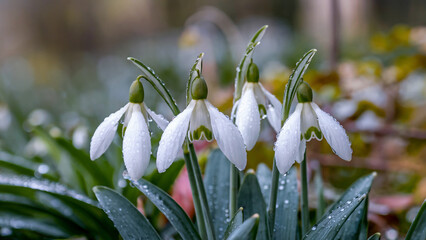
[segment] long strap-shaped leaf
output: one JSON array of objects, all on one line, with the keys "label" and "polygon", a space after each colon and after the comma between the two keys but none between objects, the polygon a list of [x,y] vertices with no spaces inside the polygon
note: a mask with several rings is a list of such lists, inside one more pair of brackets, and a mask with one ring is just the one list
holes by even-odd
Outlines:
[{"label": "long strap-shaped leaf", "polygon": [[160,237],[153,227],[146,218],[146,217],[139,212],[133,204],[124,197],[118,193],[113,190],[106,187],[98,186],[93,188],[93,190],[100,203],[100,204],[103,209],[114,223],[115,226],[118,230],[123,238],[123,239],[127,240],[133,239],[150,240],[161,239]]},{"label": "long strap-shaped leaf", "polygon": [[296,66],[289,78],[288,82],[285,89],[284,98],[283,100],[284,108],[282,119],[283,123],[288,117],[291,105],[296,93],[298,85],[299,85],[306,70],[310,64],[311,61],[313,57],[317,51],[316,49],[312,49],[305,53],[304,55],[296,64]]},{"label": "long strap-shaped leaf", "polygon": [[249,66],[251,57],[254,51],[255,47],[259,45],[262,38],[265,32],[269,25],[265,25],[259,29],[254,35],[248,44],[245,53],[240,61],[239,65],[236,69],[237,75],[236,73],[235,84],[234,99],[234,103],[240,99],[243,85],[248,67]]},{"label": "long strap-shaped leaf", "polygon": [[243,220],[243,208],[239,208],[229,223],[225,232],[223,239],[228,239],[228,238],[232,232],[233,233],[241,224],[242,226]]},{"label": "long strap-shaped leaf", "polygon": [[406,236],[406,240],[409,240],[426,239],[426,201],[424,201],[421,208],[420,209],[408,232]]},{"label": "long strap-shaped leaf", "polygon": [[[347,220],[344,224],[336,237],[338,239],[358,239],[359,236],[363,228],[364,218],[366,218],[366,211],[368,211],[368,201],[364,201],[363,203],[359,205],[354,213],[349,216]],[[330,207],[329,213],[341,205],[355,197],[358,196],[369,193],[373,180],[377,174],[374,172],[359,179],[349,187],[347,191]],[[366,235],[367,232],[362,233]],[[366,231],[368,230],[366,229],[363,230]]]},{"label": "long strap-shaped leaf", "polygon": [[211,214],[212,220],[217,238],[222,240],[227,225],[227,221],[230,219],[228,207],[229,205],[229,182],[230,172],[229,174],[230,162],[219,149],[215,149],[209,156],[205,172],[204,181],[208,203]]},{"label": "long strap-shaped leaf", "polygon": [[238,195],[238,206],[243,208],[244,216],[250,216],[254,214],[258,214],[260,219],[259,220],[259,229],[257,235],[257,239],[270,239],[267,214],[266,211],[266,207],[259,184],[257,180],[256,175],[252,172],[248,172],[244,178]]},{"label": "long strap-shaped leaf", "polygon": [[135,187],[139,189],[166,217],[175,228],[176,230],[181,236],[184,239],[193,240],[200,239],[200,238],[195,227],[183,209],[165,192],[156,186],[149,182],[144,179],[140,179],[137,181],[132,180],[125,174],[125,178],[131,181]]},{"label": "long strap-shaped leaf", "polygon": [[[239,227],[235,229],[227,239],[228,240],[251,240],[258,239],[256,234],[258,229],[259,221],[259,214],[255,214],[249,218],[242,223]],[[261,239],[263,238],[258,238]]]},{"label": "long strap-shaped leaf", "polygon": [[303,239],[307,240],[328,239],[334,239],[343,225],[347,219],[362,202],[365,201],[366,196],[365,194],[360,197],[357,197],[344,203],[337,208],[333,210],[330,214],[324,215],[322,219],[318,223],[313,226],[309,232],[305,235]]}]

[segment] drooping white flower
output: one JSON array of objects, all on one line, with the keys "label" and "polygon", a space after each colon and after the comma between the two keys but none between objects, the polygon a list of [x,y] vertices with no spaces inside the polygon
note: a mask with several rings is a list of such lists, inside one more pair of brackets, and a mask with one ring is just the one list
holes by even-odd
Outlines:
[{"label": "drooping white flower", "polygon": [[223,114],[206,99],[207,95],[207,87],[201,76],[192,83],[192,99],[185,110],[183,111],[172,120],[165,130],[160,141],[157,153],[157,168],[159,172],[163,172],[172,164],[184,142],[186,135],[191,141],[205,139],[203,140],[211,141],[215,138],[219,147],[227,158],[240,170],[244,169],[247,161],[247,157],[242,136],[237,128],[228,117]]},{"label": "drooping white flower", "polygon": [[142,177],[148,165],[150,158],[151,148],[150,134],[148,128],[149,118],[155,121],[160,128],[164,130],[169,122],[166,119],[150,110],[143,102],[143,87],[139,80],[135,80],[130,89],[130,95],[129,100],[130,102],[116,112],[109,115],[96,129],[91,141],[90,148],[90,158],[94,160],[100,157],[107,149],[112,142],[118,127],[119,122],[124,116],[123,125],[123,157],[126,168],[131,178],[137,180]]},{"label": "drooping white flower", "polygon": [[251,150],[256,143],[260,132],[260,121],[266,117],[273,128],[276,132],[279,132],[281,125],[281,110],[282,106],[278,99],[264,88],[258,81],[259,79],[259,73],[257,67],[254,63],[251,63],[248,69],[247,80],[243,87],[241,99],[236,104],[236,124],[243,137],[247,150]]},{"label": "drooping white flower", "polygon": [[314,138],[321,141],[324,136],[335,154],[346,161],[350,161],[352,157],[352,151],[349,139],[343,127],[330,115],[319,108],[318,105],[312,102],[312,91],[307,83],[302,83],[299,87],[297,96],[299,101],[294,112],[289,117],[280,131],[274,148],[277,167],[281,174],[286,173],[291,167],[295,161],[299,162],[303,161],[303,157],[306,147],[306,142]]}]

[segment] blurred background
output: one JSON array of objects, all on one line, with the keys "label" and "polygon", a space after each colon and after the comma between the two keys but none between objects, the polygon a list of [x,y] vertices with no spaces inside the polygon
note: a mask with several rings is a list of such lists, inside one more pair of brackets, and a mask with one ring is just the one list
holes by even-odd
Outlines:
[{"label": "blurred background", "polygon": [[[0,175],[15,174],[57,182],[94,198],[90,188],[98,183],[114,187],[135,203],[139,194],[126,184],[121,175],[123,168],[119,136],[104,158],[96,162],[89,162],[87,154],[91,136],[102,119],[128,102],[128,89],[131,83],[141,72],[126,57],[135,57],[154,69],[172,93],[181,108],[185,105],[185,88],[191,66],[200,52],[205,52],[203,73],[209,87],[209,100],[227,115],[231,109],[235,69],[251,36],[263,25],[270,25],[253,57],[260,69],[262,84],[281,100],[285,84],[298,59],[310,48],[319,49],[304,79],[314,88],[316,102],[325,110],[337,118],[348,132],[354,152],[353,160],[347,163],[335,156],[326,142],[309,142],[308,153],[311,180],[320,172],[323,178],[326,203],[334,201],[357,178],[372,171],[378,171],[370,196],[370,233],[381,232],[386,239],[399,239],[403,237],[426,195],[426,14],[426,2],[422,0],[357,0],[263,0],[212,1],[202,0],[57,1],[41,0],[31,1],[1,0],[0,5]],[[259,162],[272,166],[275,133],[265,121],[259,142],[249,156],[248,168],[255,168]],[[191,211],[190,193],[173,189],[151,166],[147,177],[171,192]],[[154,90],[145,83],[145,103],[170,120],[172,113]],[[16,212],[0,207],[0,236],[20,236],[14,225],[1,219],[2,213],[13,217]],[[169,175],[171,183],[178,176],[177,185],[186,186],[185,174],[178,175],[183,163],[176,162],[176,171]],[[7,181],[2,177],[0,201],[5,206],[13,205],[4,194],[16,194],[4,185]],[[87,176],[94,168],[100,168],[107,180],[100,182]],[[198,143],[196,147],[205,159],[214,144]],[[152,126],[154,146],[162,133]],[[138,207],[149,209],[149,204],[139,197]],[[316,204],[315,185],[311,183],[312,203]],[[25,211],[19,217],[33,217],[38,215]]]}]

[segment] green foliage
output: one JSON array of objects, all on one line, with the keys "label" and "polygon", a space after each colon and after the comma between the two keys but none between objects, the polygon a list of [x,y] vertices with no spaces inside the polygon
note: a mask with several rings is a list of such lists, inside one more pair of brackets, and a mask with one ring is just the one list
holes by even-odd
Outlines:
[{"label": "green foliage", "polygon": [[228,240],[251,240],[258,239],[256,233],[258,231],[259,219],[259,214],[255,214],[246,220],[239,226],[235,229],[227,239]]},{"label": "green foliage", "polygon": [[148,240],[161,239],[158,234],[146,218],[123,196],[111,189],[104,187],[99,186],[94,188],[93,190],[100,203],[101,206],[111,219],[123,238],[124,240],[131,239],[144,239]]},{"label": "green foliage", "polygon": [[426,201],[424,201],[419,211],[408,232],[405,239],[407,240],[411,240],[424,239],[426,238]]},{"label": "green foliage", "polygon": [[223,239],[228,239],[229,235],[233,232],[241,225],[242,225],[244,216],[243,215],[243,208],[239,208],[235,214],[230,221],[226,229]]}]

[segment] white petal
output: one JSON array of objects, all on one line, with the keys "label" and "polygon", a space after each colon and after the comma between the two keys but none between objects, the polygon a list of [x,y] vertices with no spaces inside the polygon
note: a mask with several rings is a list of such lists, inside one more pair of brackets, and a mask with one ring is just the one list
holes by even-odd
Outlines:
[{"label": "white petal", "polygon": [[169,123],[169,121],[165,119],[162,115],[158,114],[157,114],[147,107],[145,103],[144,102],[144,106],[149,116],[150,116],[160,129],[164,131],[167,126]]},{"label": "white petal", "polygon": [[296,160],[299,164],[300,163],[302,162],[304,158],[304,154],[306,149],[306,140],[304,139],[302,139],[299,145],[299,147],[297,156]]},{"label": "white petal", "polygon": [[123,139],[123,156],[125,165],[129,175],[133,180],[137,180],[142,177],[148,165],[150,160],[151,150],[151,145],[150,136],[146,122],[139,105],[136,104],[132,107],[134,108]]},{"label": "white petal", "polygon": [[318,118],[319,126],[325,138],[333,150],[338,156],[347,161],[350,161],[352,157],[352,151],[350,142],[348,137],[344,129],[332,116],[327,113],[323,111],[314,103],[311,104]]},{"label": "white petal", "polygon": [[129,103],[114,113],[111,114],[103,120],[103,122],[97,127],[91,140],[90,149],[90,159],[94,160],[100,157],[106,150],[109,146],[113,140],[118,126],[119,121],[128,107]]},{"label": "white petal", "polygon": [[278,99],[276,97],[263,87],[263,85],[259,83],[259,85],[264,94],[270,103],[271,103],[270,106],[266,106],[267,112],[267,116],[268,120],[273,128],[278,133],[281,128],[281,119],[282,105]]},{"label": "white petal", "polygon": [[244,93],[241,99],[237,110],[236,117],[236,124],[242,136],[247,149],[248,150],[252,149],[256,143],[259,136],[260,128],[260,115],[258,105],[252,88],[248,88]]},{"label": "white petal", "polygon": [[246,167],[247,159],[247,154],[245,150],[244,142],[240,132],[236,126],[232,122],[229,118],[220,112],[206,100],[205,101],[206,105],[210,115],[213,134],[217,141],[219,147],[227,158],[241,171]]},{"label": "white petal", "polygon": [[173,162],[178,154],[181,148],[187,134],[190,118],[195,105],[195,101],[191,101],[185,110],[175,117],[166,128],[163,133],[160,141],[159,146],[157,153],[157,161],[156,159],[157,168],[160,173],[165,171]]},{"label": "white petal", "polygon": [[300,124],[300,120],[302,105],[298,104],[294,112],[287,120],[278,135],[276,143],[274,148],[277,167],[281,174],[285,174],[290,168],[292,166],[296,159],[300,158],[299,149],[301,141]]}]

